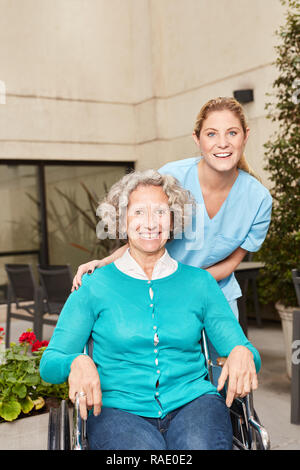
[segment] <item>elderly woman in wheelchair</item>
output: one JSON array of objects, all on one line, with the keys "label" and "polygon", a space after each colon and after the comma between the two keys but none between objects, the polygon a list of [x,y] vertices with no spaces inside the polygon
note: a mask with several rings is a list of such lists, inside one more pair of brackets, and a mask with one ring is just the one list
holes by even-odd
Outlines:
[{"label": "elderly woman in wheelchair", "polygon": [[[89,449],[155,450],[232,449],[233,439],[229,408],[236,397],[244,397],[257,387],[257,373],[260,367],[260,355],[245,336],[216,281],[207,271],[180,263],[169,256],[165,246],[170,237],[178,236],[191,212],[183,209],[190,205],[195,206],[191,196],[173,177],[149,170],[126,175],[112,187],[105,200],[98,208],[102,219],[97,235],[106,226],[106,236],[118,232],[121,237],[127,236],[129,247],[123,256],[113,263],[96,270],[93,276],[84,275],[81,288],[70,295],[62,311],[49,345],[42,357],[40,368],[42,378],[49,383],[60,383],[69,378],[69,397],[73,402],[78,395],[81,418],[86,419]],[[203,328],[220,355],[227,357],[216,388],[207,378],[207,366],[200,341]],[[93,357],[83,354],[83,349],[91,336],[93,340]],[[228,383],[226,401],[220,393],[223,388]]]}]

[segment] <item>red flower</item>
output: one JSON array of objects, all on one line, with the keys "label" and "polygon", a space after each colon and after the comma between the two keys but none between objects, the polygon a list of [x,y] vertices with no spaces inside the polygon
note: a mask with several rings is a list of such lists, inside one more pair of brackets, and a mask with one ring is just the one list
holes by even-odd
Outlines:
[{"label": "red flower", "polygon": [[42,347],[47,347],[49,343],[48,341],[44,340],[42,341],[36,340],[32,346],[31,351],[33,352],[38,350]]},{"label": "red flower", "polygon": [[4,329],[3,327],[0,327],[0,344],[1,344],[5,334]]},{"label": "red flower", "polygon": [[36,341],[36,337],[34,333],[32,331],[28,331],[23,333],[22,334],[19,338],[19,342],[21,343],[25,343],[26,342],[30,344],[32,344]]}]

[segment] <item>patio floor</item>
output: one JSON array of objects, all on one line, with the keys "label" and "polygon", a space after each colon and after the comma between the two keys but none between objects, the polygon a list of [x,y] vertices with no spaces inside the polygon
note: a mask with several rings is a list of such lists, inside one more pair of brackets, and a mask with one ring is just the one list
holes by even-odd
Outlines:
[{"label": "patio floor", "polygon": [[258,328],[252,324],[248,329],[248,336],[250,340],[260,353],[262,361],[262,367],[258,377],[259,381],[259,388],[254,394],[254,398],[255,408],[261,421],[268,431],[270,436],[272,450],[300,450],[300,425],[295,425],[290,423],[291,399],[291,382],[286,373],[286,367],[283,335],[280,323],[264,323],[263,328]]},{"label": "patio floor", "polygon": [[[258,328],[254,323],[250,323],[248,330],[249,339],[260,352],[262,361],[262,368],[259,374],[259,388],[254,394],[254,398],[255,408],[262,423],[268,431],[270,436],[272,450],[300,450],[300,425],[294,425],[290,423],[290,392],[291,384],[286,372],[283,335],[280,323],[264,322],[263,328]],[[22,332],[31,327],[29,322],[18,320],[12,320],[12,328],[11,341],[16,341]],[[45,325],[44,328],[44,339],[50,340],[54,327]],[[2,315],[0,326],[5,327],[4,319]]]}]

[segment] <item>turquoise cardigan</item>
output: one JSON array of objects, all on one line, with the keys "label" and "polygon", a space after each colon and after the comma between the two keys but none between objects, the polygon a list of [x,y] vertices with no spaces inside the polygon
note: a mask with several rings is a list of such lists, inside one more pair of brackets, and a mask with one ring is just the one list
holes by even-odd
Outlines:
[{"label": "turquoise cardigan", "polygon": [[[260,357],[258,352],[246,338],[215,279],[206,270],[178,263],[177,271],[166,277],[151,281],[136,279],[123,273],[112,263],[83,277],[82,286],[71,294],[65,304],[50,342],[41,359],[40,368],[41,377],[48,383],[62,383],[68,378],[72,361],[81,353],[91,334],[94,342],[93,358],[99,373],[101,384],[103,407],[112,407],[143,416],[150,417],[163,417],[171,411],[206,393],[217,394],[216,387],[206,380],[207,373],[204,357],[199,342],[203,327],[220,356],[227,356],[236,345],[246,346],[253,354],[257,372],[260,367]],[[154,336],[156,332],[160,342],[154,346]],[[154,294],[152,301],[148,293],[151,286]]]}]

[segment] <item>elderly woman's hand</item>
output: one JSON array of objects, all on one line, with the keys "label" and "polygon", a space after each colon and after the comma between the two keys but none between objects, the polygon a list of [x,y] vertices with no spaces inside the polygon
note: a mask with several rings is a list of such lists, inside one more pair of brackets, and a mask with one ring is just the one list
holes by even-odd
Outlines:
[{"label": "elderly woman's hand", "polygon": [[229,408],[236,397],[245,397],[252,390],[257,389],[258,385],[257,375],[252,353],[246,346],[236,346],[229,355],[222,369],[222,372],[218,381],[218,391],[222,390],[228,377],[228,384],[227,391],[226,404]]},{"label": "elderly woman's hand", "polygon": [[100,415],[102,403],[102,397],[99,374],[94,362],[89,356],[84,355],[80,355],[75,359],[74,359],[71,365],[71,370],[68,381],[69,381],[69,398],[74,404],[77,393],[84,392],[86,396],[79,397],[80,414],[83,419],[87,419],[87,409],[94,407],[94,416]]}]

